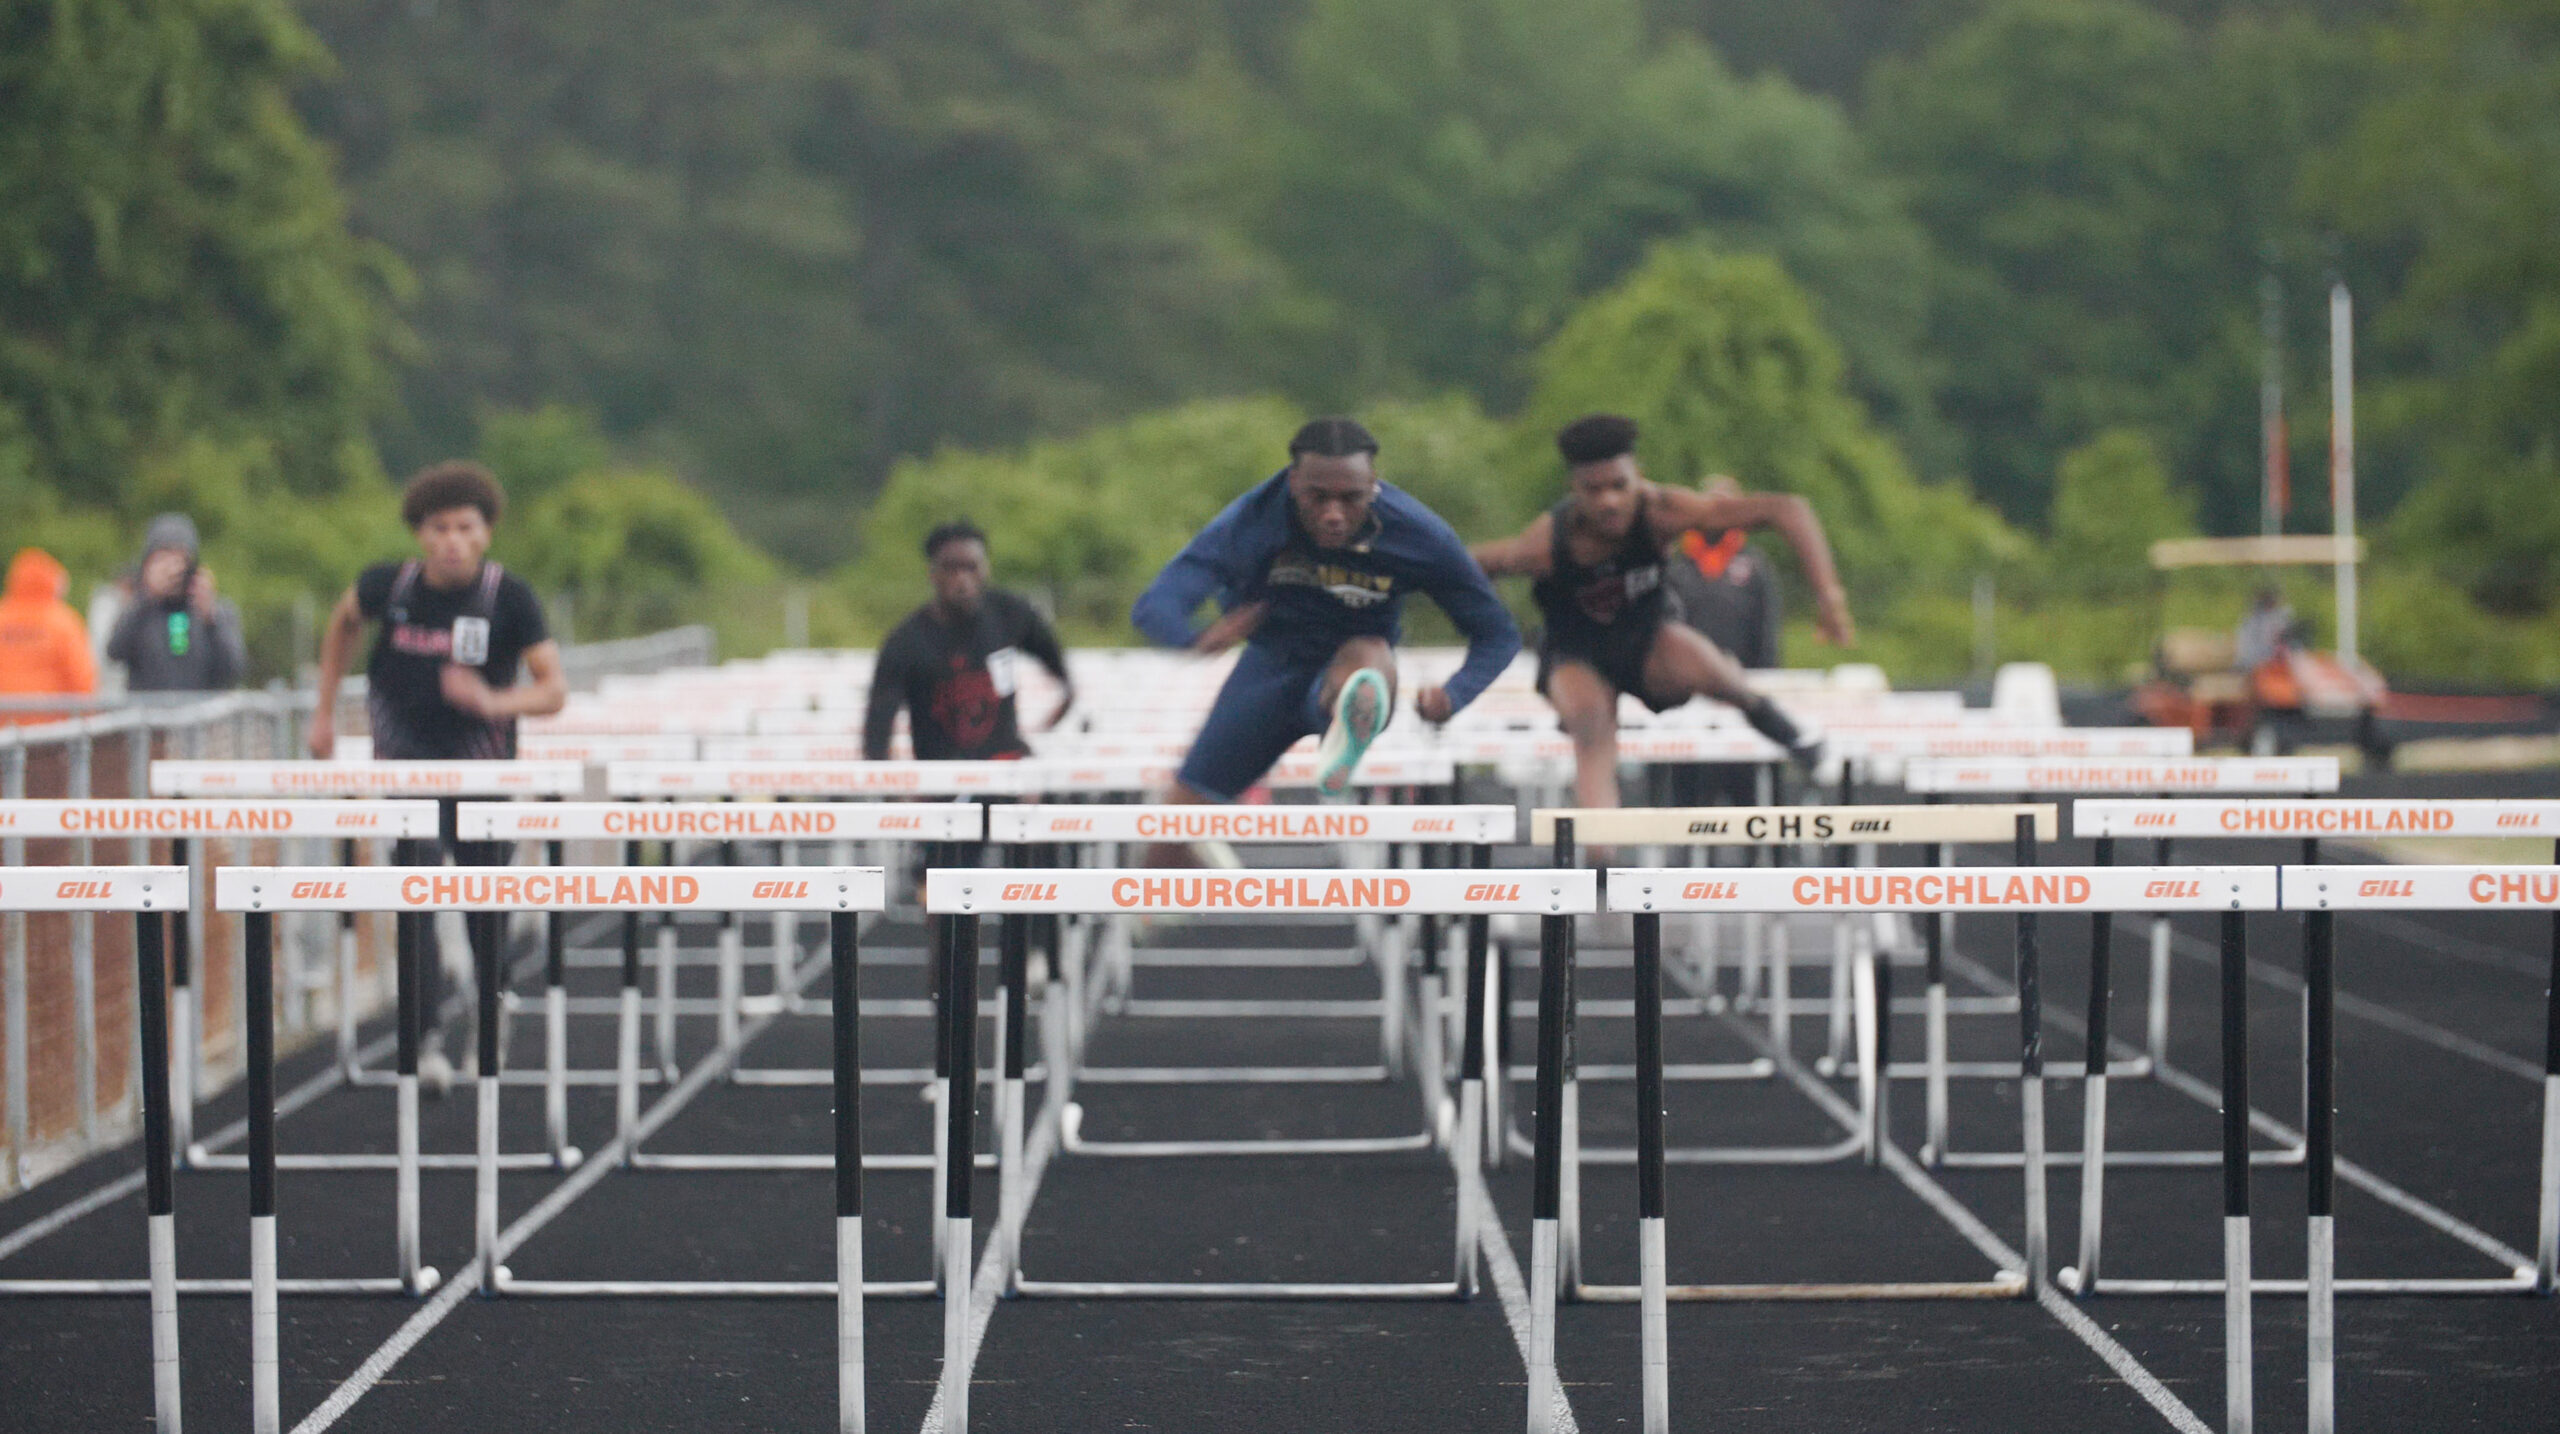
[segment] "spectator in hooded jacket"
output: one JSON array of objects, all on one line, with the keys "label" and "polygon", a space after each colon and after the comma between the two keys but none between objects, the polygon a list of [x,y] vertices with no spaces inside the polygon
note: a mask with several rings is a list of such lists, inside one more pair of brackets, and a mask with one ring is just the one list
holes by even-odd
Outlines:
[{"label": "spectator in hooded jacket", "polygon": [[246,665],[245,645],[236,609],[216,594],[212,574],[199,563],[199,539],[192,521],[180,514],[162,514],[150,523],[133,583],[134,590],[108,641],[106,656],[127,666],[129,692],[213,692],[237,686]]},{"label": "spectator in hooded jacket", "polygon": [[[0,695],[19,696],[51,695],[84,696],[95,692],[96,669],[83,619],[64,599],[69,576],[62,564],[38,548],[20,549],[10,564],[0,598]],[[42,720],[54,714],[27,712],[13,715],[0,714],[0,720]]]}]

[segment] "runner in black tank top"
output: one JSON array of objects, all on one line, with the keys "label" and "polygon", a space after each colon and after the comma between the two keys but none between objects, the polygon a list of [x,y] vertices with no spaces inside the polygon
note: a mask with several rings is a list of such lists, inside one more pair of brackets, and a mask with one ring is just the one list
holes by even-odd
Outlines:
[{"label": "runner in black tank top", "polygon": [[1783,494],[1703,493],[1654,485],[1644,479],[1633,458],[1637,426],[1629,419],[1597,414],[1566,426],[1557,443],[1569,467],[1570,495],[1517,536],[1472,549],[1489,575],[1529,575],[1546,621],[1538,682],[1576,746],[1578,803],[1592,807],[1617,806],[1616,715],[1619,693],[1631,693],[1658,712],[1702,696],[1732,704],[1761,732],[1808,768],[1819,758],[1820,746],[1764,696],[1752,690],[1740,665],[1685,623],[1663,580],[1664,548],[1686,530],[1775,527],[1793,542],[1817,595],[1819,624],[1829,639],[1846,645],[1855,634],[1821,526],[1802,499]]},{"label": "runner in black tank top", "polygon": [[1587,562],[1577,559],[1569,538],[1578,519],[1574,499],[1561,500],[1546,514],[1550,529],[1549,567],[1531,589],[1542,616],[1538,687],[1543,693],[1558,662],[1578,661],[1594,669],[1617,690],[1633,694],[1657,712],[1686,703],[1689,693],[1658,697],[1645,681],[1645,665],[1659,628],[1680,616],[1678,603],[1664,583],[1664,552],[1668,539],[1651,523],[1650,504],[1639,494],[1632,522],[1601,558]]}]

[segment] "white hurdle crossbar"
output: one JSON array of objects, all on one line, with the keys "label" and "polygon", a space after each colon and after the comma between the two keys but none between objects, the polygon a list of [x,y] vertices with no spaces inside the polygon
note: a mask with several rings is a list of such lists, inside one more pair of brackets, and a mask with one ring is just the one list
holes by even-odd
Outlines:
[{"label": "white hurdle crossbar", "polygon": [[[37,1295],[149,1293],[155,1427],[170,1434],[181,1428],[178,1299],[179,1291],[208,1292],[214,1281],[179,1282],[176,1267],[170,1049],[163,914],[190,910],[189,872],[183,867],[19,867],[0,872],[0,912],[133,912],[139,1024],[138,1037],[143,1109],[148,1277],[144,1280],[0,1280],[0,1295]],[[265,1246],[271,1285],[273,1244]],[[272,1366],[274,1347],[269,1342],[262,1353]]]},{"label": "white hurdle crossbar", "polygon": [[[832,920],[835,989],[838,1280],[830,1282],[514,1282],[498,1262],[497,1059],[493,987],[483,980],[474,1269],[481,1293],[662,1295],[835,1295],[838,1301],[840,1389],[857,1397],[842,1417],[846,1428],[858,1427],[861,1380],[861,1232],[858,1011],[854,917],[883,907],[884,883],[879,868],[575,868],[232,868],[215,877],[215,909],[245,913],[248,943],[253,1402],[255,1434],[275,1434],[280,1426],[276,1363],[272,1004],[268,992],[273,953],[273,916],[280,911],[509,912],[523,910],[634,912],[667,909],[824,911]],[[415,1201],[413,1163],[401,1171],[408,1199]]]},{"label": "white hurdle crossbar", "polygon": [[[2227,1276],[2239,1296],[2225,1307],[2231,1429],[2248,1428],[2249,1319],[2245,912],[2277,909],[2278,883],[2273,868],[1925,867],[1779,871],[1735,869],[1613,869],[1608,876],[1608,909],[1633,914],[1637,934],[1639,1221],[1640,1287],[1586,1287],[1586,1297],[1636,1299],[1642,1309],[1646,1428],[1667,1429],[1667,1300],[1673,1297],[1665,1269],[1663,1119],[1660,1086],[1660,917],[1666,912],[1992,912],[2018,915],[2016,959],[2022,1040],[2019,1066],[2024,1162],[2026,1272],[2001,1271],[1991,1280],[1965,1285],[1683,1286],[1685,1298],[1814,1298],[2011,1297],[2044,1285],[2047,1241],[2044,1145],[2037,915],[2049,912],[2176,909],[2220,912],[2225,953],[2223,1033],[2225,1097],[2225,1231]],[[1541,1122],[1540,1170],[1546,1170],[1555,1133]],[[1542,1041],[1542,1084],[1560,1076],[1560,1058],[1551,1074]]]}]

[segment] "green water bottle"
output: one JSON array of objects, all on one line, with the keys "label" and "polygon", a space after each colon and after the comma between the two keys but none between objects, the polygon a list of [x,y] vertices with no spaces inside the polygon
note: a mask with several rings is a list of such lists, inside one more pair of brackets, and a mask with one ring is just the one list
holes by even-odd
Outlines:
[{"label": "green water bottle", "polygon": [[185,609],[171,611],[167,619],[168,649],[172,656],[183,657],[189,653],[191,633],[191,616]]}]

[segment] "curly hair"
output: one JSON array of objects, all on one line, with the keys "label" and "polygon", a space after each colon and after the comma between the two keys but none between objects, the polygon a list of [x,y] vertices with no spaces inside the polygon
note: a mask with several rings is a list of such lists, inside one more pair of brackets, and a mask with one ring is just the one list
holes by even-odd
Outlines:
[{"label": "curly hair", "polygon": [[404,524],[414,531],[434,514],[464,507],[477,508],[489,524],[496,525],[504,509],[504,494],[494,476],[482,465],[462,460],[451,460],[426,467],[409,479],[403,491],[401,513]]}]

